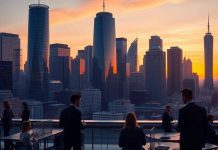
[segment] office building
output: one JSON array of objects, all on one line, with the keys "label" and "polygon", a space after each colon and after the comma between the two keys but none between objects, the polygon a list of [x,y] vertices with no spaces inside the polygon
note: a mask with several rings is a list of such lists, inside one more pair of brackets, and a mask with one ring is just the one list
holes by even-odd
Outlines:
[{"label": "office building", "polygon": [[[145,73],[146,81],[146,90],[148,90],[149,91],[151,95],[151,99],[158,102],[163,103],[166,97],[166,55],[164,51],[159,47],[161,46],[155,47],[157,46],[151,46],[151,50],[150,48],[146,53],[146,75]],[[151,42],[153,37],[150,38]]]},{"label": "office building", "polygon": [[77,57],[71,61],[71,78],[70,76],[71,82],[70,80],[71,84],[71,89],[74,90],[80,91],[80,90],[84,89],[85,85],[84,87],[85,75],[85,59],[81,58],[80,59],[77,55]]},{"label": "office building", "polygon": [[0,90],[6,90],[13,91],[13,80],[12,82],[13,78],[12,67],[12,62],[10,61],[0,61]]},{"label": "office building", "polygon": [[118,81],[119,83],[118,84],[119,96],[121,99],[124,95],[124,84],[126,80],[126,64],[127,48],[127,39],[125,38],[117,38],[116,41],[116,48],[117,64],[117,73]]},{"label": "office building", "polygon": [[81,91],[81,103],[80,108],[82,112],[82,115],[83,119],[92,119],[92,113],[101,111],[101,91],[98,89],[85,89]]},{"label": "office building", "polygon": [[93,72],[93,46],[89,45],[84,48],[85,58],[85,86],[84,84],[85,88],[89,88],[92,87],[92,82],[93,74],[92,70]]},{"label": "office building", "polygon": [[208,31],[204,37],[204,50],[205,66],[205,73],[204,88],[209,90],[211,90],[209,91],[214,90],[213,75],[213,36],[210,31],[209,16],[208,19]]},{"label": "office building", "polygon": [[188,79],[184,79],[183,82],[183,89],[188,89],[192,90],[193,94],[193,97],[196,97],[196,84],[195,79],[190,79],[192,78]]},{"label": "office building", "polygon": [[123,120],[124,118],[124,114],[120,113],[116,113],[106,112],[94,112],[92,115],[93,120]]},{"label": "office building", "polygon": [[149,49],[156,49],[154,48],[158,49],[157,48],[163,49],[163,44],[162,40],[159,36],[155,35],[153,37],[152,35],[150,39],[149,40]]},{"label": "office building", "polygon": [[48,70],[49,62],[48,63],[49,53],[49,7],[45,5],[41,4],[33,4],[29,6],[29,14],[28,35],[28,86],[28,98],[36,100],[43,101],[47,100],[48,88]]},{"label": "office building", "polygon": [[93,68],[93,84],[94,88],[101,89],[102,93],[102,104],[105,110],[106,108],[107,110],[107,106],[108,100],[106,95],[105,97],[105,90],[107,77],[109,76],[109,72],[112,71],[113,75],[117,73],[116,48],[116,41],[115,36],[116,38],[115,31],[115,17],[114,19],[112,13],[106,12],[98,12],[95,18],[94,25],[94,32],[93,49],[94,53]]},{"label": "office building", "polygon": [[192,75],[192,62],[188,57],[188,59],[185,57],[184,56],[183,63],[183,79],[188,78],[190,78]]},{"label": "office building", "polygon": [[182,69],[183,71],[182,64],[182,49],[178,47],[171,47],[171,48],[167,50],[167,77],[167,94],[168,96],[172,96],[175,93],[180,93],[182,88],[182,78],[183,80],[182,73],[183,75]]},{"label": "office building", "polygon": [[11,61],[12,63],[12,70],[13,76],[12,80],[13,84],[13,93],[15,96],[19,96],[18,95],[20,76],[20,52],[21,54],[20,45],[20,40],[19,35],[10,33],[0,33],[0,61]]},{"label": "office building", "polygon": [[130,65],[130,72],[137,72],[138,62],[138,38],[136,38],[131,44],[130,48],[128,49],[127,60],[127,61]]},{"label": "office building", "polygon": [[140,72],[132,72],[130,78],[130,91],[139,90],[145,90],[145,84],[144,77],[144,73]]},{"label": "office building", "polygon": [[116,100],[115,100],[111,102],[109,102],[109,104],[108,108],[109,112],[114,113],[120,113],[124,114],[125,117],[128,113],[133,112],[134,112],[135,109],[135,105],[130,103],[130,100],[126,99],[118,99]]},{"label": "office building", "polygon": [[51,44],[50,47],[50,60],[49,58],[50,64],[50,80],[57,80],[62,82],[64,88],[69,88],[70,76],[70,59],[71,61],[70,54],[70,48],[65,44],[59,44],[55,43],[57,44]]}]

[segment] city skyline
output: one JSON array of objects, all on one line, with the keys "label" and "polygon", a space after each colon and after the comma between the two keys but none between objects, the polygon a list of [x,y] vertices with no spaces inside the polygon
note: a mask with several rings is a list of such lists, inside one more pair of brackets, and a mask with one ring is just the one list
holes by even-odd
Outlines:
[{"label": "city skyline", "polygon": [[[145,2],[141,1],[133,2],[124,2],[123,6],[121,6],[122,0],[117,1],[110,1],[110,3],[106,1],[106,11],[112,12],[116,20],[116,37],[126,37],[128,42],[128,48],[133,40],[138,36],[139,42],[139,64],[142,64],[143,58],[145,53],[148,49],[148,39],[154,33],[160,36],[163,40],[163,48],[165,52],[170,46],[178,46],[182,48],[187,57],[191,59],[193,63],[193,72],[197,72],[202,80],[204,77],[204,52],[203,37],[207,29],[207,21],[208,9],[210,13],[211,31],[214,37],[214,58],[218,55],[217,51],[218,47],[216,40],[218,33],[218,26],[215,21],[216,19],[215,0],[208,2],[192,0],[178,0],[173,2],[169,0],[161,1],[149,1]],[[83,1],[75,0],[75,4],[67,5],[71,3],[67,1],[62,4],[56,1],[52,2],[46,1],[45,0],[40,2],[50,6],[51,11],[50,20],[51,24],[50,39],[51,37],[50,43],[65,43],[70,45],[72,57],[77,54],[77,50],[88,45],[93,43],[92,39],[93,37],[94,17],[97,12],[102,11],[102,1],[92,0],[94,1]],[[1,17],[0,25],[2,26],[1,32],[6,32],[19,34],[21,39],[22,59],[23,59],[22,64],[25,63],[27,51],[27,14],[28,4],[33,3],[37,3],[37,1],[33,1],[29,2],[19,2],[23,5],[17,7],[22,16],[19,19],[21,23],[16,23],[16,14],[9,15],[7,18]],[[214,59],[214,78],[218,78],[218,61]],[[83,31],[79,30],[81,26],[80,25],[88,22],[90,26],[83,25]],[[7,2],[2,2],[3,6],[6,6],[12,2],[11,0]],[[122,12],[119,12],[115,9],[119,6]],[[143,22],[142,17],[144,18],[150,18],[149,21],[146,19]],[[8,9],[12,9],[15,5],[11,5]],[[205,11],[198,12],[204,7]],[[171,12],[166,9],[172,7]],[[174,15],[169,15],[174,12],[178,13]],[[154,12],[159,14],[159,16],[155,15]],[[187,8],[188,12],[184,12]],[[139,17],[134,17],[135,14]],[[193,9],[190,7],[194,5]]]}]

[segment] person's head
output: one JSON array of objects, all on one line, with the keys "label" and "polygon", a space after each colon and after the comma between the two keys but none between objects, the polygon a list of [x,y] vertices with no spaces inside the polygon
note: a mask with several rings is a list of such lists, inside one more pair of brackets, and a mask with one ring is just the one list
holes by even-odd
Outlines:
[{"label": "person's head", "polygon": [[24,102],[22,103],[23,109],[24,110],[28,110],[28,106],[26,102]]},{"label": "person's head", "polygon": [[3,107],[6,109],[10,109],[11,107],[9,102],[8,101],[4,101],[3,103]]},{"label": "person's head", "polygon": [[31,122],[30,121],[26,121],[22,123],[22,132],[27,132],[31,130],[32,128]]},{"label": "person's head", "polygon": [[167,112],[171,112],[171,107],[168,105],[165,106],[165,111]]},{"label": "person's head", "polygon": [[128,113],[126,117],[125,126],[127,128],[135,128],[140,126],[138,125],[136,116],[134,112],[130,112],[132,113]]},{"label": "person's head", "polygon": [[71,97],[71,103],[77,106],[78,108],[80,104],[81,95],[79,94],[73,94]]},{"label": "person's head", "polygon": [[214,116],[210,114],[207,116],[207,118],[209,123],[213,124],[213,120]]},{"label": "person's head", "polygon": [[184,89],[181,91],[182,95],[182,99],[184,104],[185,104],[193,99],[193,95],[191,90],[189,89]]}]

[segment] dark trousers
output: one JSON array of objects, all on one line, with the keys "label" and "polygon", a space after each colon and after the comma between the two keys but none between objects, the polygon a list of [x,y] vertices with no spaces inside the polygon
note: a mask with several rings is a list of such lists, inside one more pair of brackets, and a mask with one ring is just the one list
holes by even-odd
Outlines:
[{"label": "dark trousers", "polygon": [[81,144],[76,144],[68,143],[64,143],[64,150],[71,150],[72,147],[73,149],[74,150],[81,150]]},{"label": "dark trousers", "polygon": [[[13,143],[10,141],[6,140],[5,139],[4,146],[6,150],[10,150],[13,149]],[[4,132],[4,136],[9,136],[10,133],[10,129],[12,128],[8,127],[3,127]]]}]

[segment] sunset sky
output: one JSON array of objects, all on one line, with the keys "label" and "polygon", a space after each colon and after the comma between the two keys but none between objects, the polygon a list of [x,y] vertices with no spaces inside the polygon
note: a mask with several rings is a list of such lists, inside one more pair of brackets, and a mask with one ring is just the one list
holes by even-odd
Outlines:
[{"label": "sunset sky", "polygon": [[[171,46],[178,46],[183,49],[183,54],[190,58],[193,63],[193,71],[198,73],[202,79],[204,76],[204,52],[203,37],[207,31],[207,23],[208,11],[210,16],[211,31],[214,37],[214,76],[218,79],[218,6],[218,0],[106,0],[106,11],[112,12],[116,20],[116,37],[126,37],[128,40],[128,47],[137,36],[139,40],[139,63],[141,64],[145,53],[148,49],[148,41],[151,35],[158,35],[163,39],[164,51],[165,51]],[[74,56],[77,54],[77,50],[82,49],[87,45],[92,45],[93,41],[94,18],[97,12],[102,11],[102,0],[41,0],[41,2],[50,6],[50,43],[61,43],[68,44],[71,48],[71,55]],[[19,34],[21,39],[22,59],[22,66],[25,61],[27,56],[27,45],[28,23],[28,4],[37,3],[37,0],[0,0],[0,32],[7,32]]]}]

